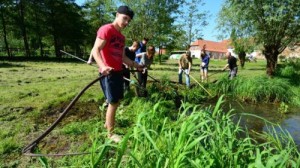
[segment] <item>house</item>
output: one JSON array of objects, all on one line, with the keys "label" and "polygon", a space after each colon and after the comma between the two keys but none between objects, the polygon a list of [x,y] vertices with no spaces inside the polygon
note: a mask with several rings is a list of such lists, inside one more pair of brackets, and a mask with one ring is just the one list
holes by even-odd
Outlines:
[{"label": "house", "polygon": [[297,43],[291,46],[286,47],[284,51],[279,55],[281,55],[287,58],[300,58],[300,42],[298,43]]},{"label": "house", "polygon": [[232,48],[230,45],[230,40],[224,40],[220,42],[217,42],[205,40],[198,40],[196,41],[191,43],[191,49],[190,47],[191,54],[193,58],[200,58],[201,49],[202,49],[205,44],[206,48],[206,52],[210,55],[211,55],[211,58],[216,59],[220,59],[224,57],[227,51],[230,51],[227,49],[231,49]]}]

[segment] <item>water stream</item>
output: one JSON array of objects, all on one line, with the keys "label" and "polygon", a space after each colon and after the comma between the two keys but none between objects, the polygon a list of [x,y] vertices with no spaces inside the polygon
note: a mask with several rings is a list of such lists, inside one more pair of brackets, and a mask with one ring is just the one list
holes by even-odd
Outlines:
[{"label": "water stream", "polygon": [[[230,110],[230,109],[234,109],[233,113],[238,114],[235,120],[241,118],[240,123],[241,126],[259,132],[268,132],[268,124],[262,119],[248,115],[244,115],[244,113],[254,114],[280,126],[284,130],[288,131],[293,138],[299,149],[300,147],[300,107],[288,107],[288,112],[290,113],[285,114],[281,114],[278,109],[279,107],[278,105],[270,104],[252,104],[240,103],[236,101],[230,102],[224,103],[222,109],[226,112]],[[274,128],[278,133],[282,130],[278,126]]]}]

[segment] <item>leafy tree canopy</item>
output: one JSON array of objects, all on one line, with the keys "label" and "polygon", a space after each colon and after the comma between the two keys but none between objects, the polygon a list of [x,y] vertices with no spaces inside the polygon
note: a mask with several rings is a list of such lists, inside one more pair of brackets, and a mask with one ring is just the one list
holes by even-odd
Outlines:
[{"label": "leafy tree canopy", "polygon": [[230,0],[226,0],[223,5],[221,12],[219,14],[219,25],[222,31],[231,33],[234,29],[236,38],[253,38],[257,45],[263,45],[263,52],[267,60],[267,75],[273,75],[277,64],[278,55],[290,44],[299,41],[300,33],[300,0]]}]

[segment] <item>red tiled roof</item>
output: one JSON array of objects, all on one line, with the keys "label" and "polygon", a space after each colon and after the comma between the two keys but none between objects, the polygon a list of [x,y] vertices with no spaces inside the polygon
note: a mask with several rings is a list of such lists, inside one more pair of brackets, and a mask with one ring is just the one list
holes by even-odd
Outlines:
[{"label": "red tiled roof", "polygon": [[192,42],[191,46],[199,46],[201,50],[204,44],[205,46],[206,44],[206,51],[217,52],[226,53],[228,48],[229,48],[230,44],[230,40],[224,40],[220,42],[217,42],[205,40],[198,40],[194,42]]}]

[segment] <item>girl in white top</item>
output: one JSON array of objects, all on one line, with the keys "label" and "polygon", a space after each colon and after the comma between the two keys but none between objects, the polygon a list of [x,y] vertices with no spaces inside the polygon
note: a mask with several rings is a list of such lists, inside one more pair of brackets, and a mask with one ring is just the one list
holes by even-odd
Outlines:
[{"label": "girl in white top", "polygon": [[[136,57],[141,57],[140,65],[143,65],[145,67],[143,71],[144,72],[137,72],[138,79],[140,83],[140,84],[145,90],[146,86],[148,73],[147,69],[149,68],[150,70],[150,67],[153,62],[153,58],[155,54],[155,47],[151,45],[147,48],[146,52],[141,53],[136,55]],[[137,91],[139,97],[140,96],[147,96],[144,94],[140,94],[140,91]]]}]

